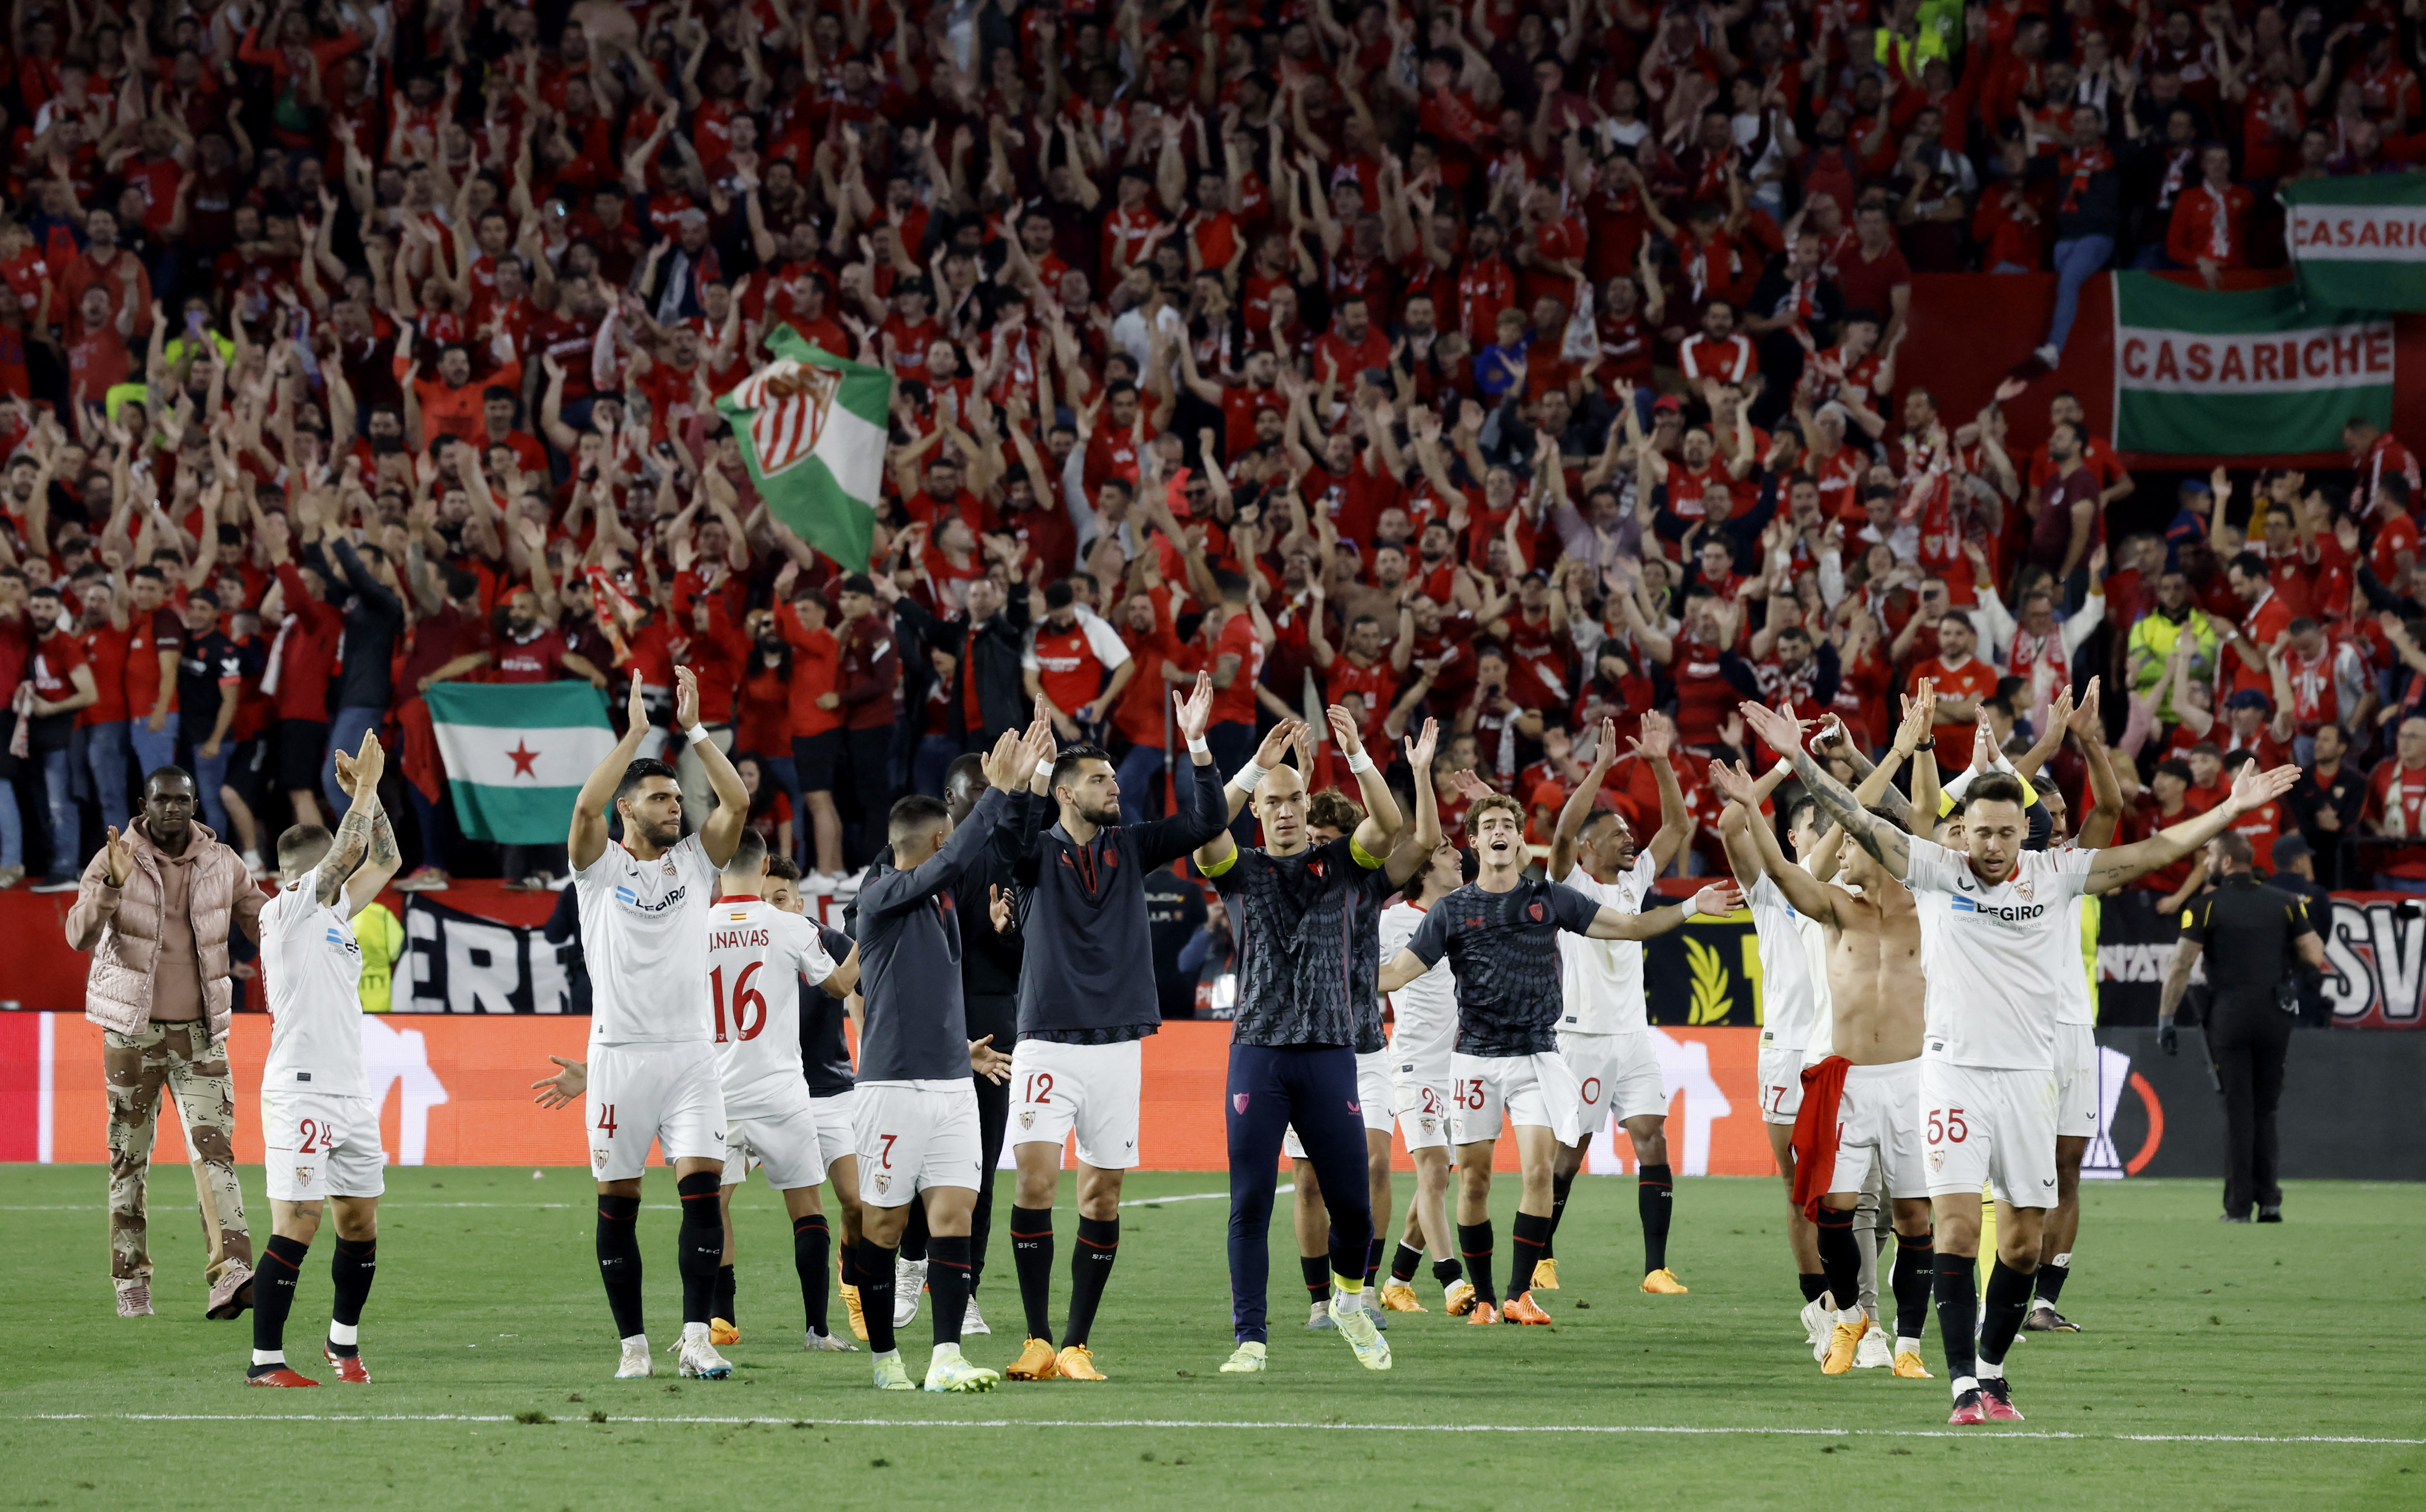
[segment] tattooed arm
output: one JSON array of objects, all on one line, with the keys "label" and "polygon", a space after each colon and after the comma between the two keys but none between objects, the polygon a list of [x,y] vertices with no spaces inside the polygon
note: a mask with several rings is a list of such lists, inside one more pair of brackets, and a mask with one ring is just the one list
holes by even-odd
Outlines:
[{"label": "tattooed arm", "polygon": [[1860,845],[1899,879],[1905,877],[1910,861],[1909,837],[1901,830],[1871,814],[1853,794],[1828,773],[1805,748],[1799,724],[1789,713],[1774,711],[1748,701],[1740,705],[1748,727],[1773,750],[1791,753],[1795,773],[1827,818],[1842,828],[1849,839]]},{"label": "tattooed arm", "polygon": [[371,817],[365,855],[347,881],[347,915],[348,919],[371,904],[401,867],[401,854],[388,815],[374,791],[368,796]]},{"label": "tattooed arm", "polygon": [[[341,784],[352,795],[352,801],[316,871],[315,892],[322,906],[334,906],[342,893],[348,895],[348,917],[378,891],[353,895],[348,883],[374,846],[374,828],[383,823],[377,787],[384,767],[384,753],[374,732],[365,732],[360,751],[349,757],[342,750],[336,753],[337,774]],[[392,833],[384,842],[391,855],[396,851]],[[392,866],[377,879],[382,884]]]}]

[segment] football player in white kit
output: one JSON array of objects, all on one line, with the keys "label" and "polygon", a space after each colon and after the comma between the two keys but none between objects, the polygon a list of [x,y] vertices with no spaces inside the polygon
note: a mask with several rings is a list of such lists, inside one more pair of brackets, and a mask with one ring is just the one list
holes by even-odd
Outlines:
[{"label": "football player in white kit", "polygon": [[[2031,1331],[2080,1331],[2057,1310],[2057,1301],[2069,1274],[2080,1221],[2079,1186],[2081,1166],[2098,1119],[2097,1049],[2094,1035],[2096,1006],[2093,992],[2098,901],[2086,895],[2073,903],[2065,939],[2078,942],[2083,955],[2078,971],[2066,973],[2064,993],[2056,1005],[2057,1136],[2057,1203],[2047,1215],[2032,1304],[2023,1327]],[[2078,827],[2075,846],[2094,851],[2110,844],[2122,813],[2121,793],[2097,716],[2100,680],[2091,679],[2079,707],[2065,723],[2083,752],[2092,806]]]},{"label": "football player in white kit", "polygon": [[[685,1311],[678,1371],[684,1377],[726,1378],[732,1370],[711,1344],[709,1328],[723,1237],[717,1198],[726,1162],[726,1118],[713,1037],[707,956],[709,913],[720,870],[733,857],[748,817],[748,791],[727,757],[699,726],[697,679],[688,668],[676,668],[676,722],[706,771],[718,804],[697,834],[683,837],[681,790],[674,769],[659,761],[633,759],[652,732],[639,685],[632,691],[626,733],[584,782],[569,826],[568,846],[593,994],[584,1114],[599,1196],[597,1255],[622,1347],[617,1378],[646,1377],[654,1371],[642,1319],[640,1259],[636,1229],[646,1154],[655,1140],[675,1169],[683,1214],[677,1242]],[[606,813],[610,799],[624,829],[621,844],[610,840]]]},{"label": "football player in white kit", "polygon": [[[1777,749],[1793,749],[1796,774],[1847,835],[1914,893],[1933,933],[1927,962],[1926,1020],[1918,1087],[1934,1227],[1936,1308],[1954,1399],[1953,1424],[2018,1420],[2002,1365],[2029,1304],[2048,1208],[2055,1202],[2057,1092],[2054,1012],[2064,973],[2080,969],[2067,902],[2078,893],[2111,892],[2191,852],[2243,814],[2288,793],[2300,768],[2243,769],[2224,800],[2207,812],[2131,844],[2096,851],[2026,852],[2023,784],[1998,772],[1971,785],[1964,816],[1967,851],[1962,854],[1907,834],[1874,817],[1803,748],[1793,715],[1746,702],[1742,711],[1753,732]],[[1982,1297],[1974,1290],[1981,1214],[1976,1193],[1984,1179],[2000,1203],[1996,1263]]]},{"label": "football player in white kit", "polygon": [[[1799,909],[1792,921],[1803,949],[1811,1007],[1803,1026],[1803,1046],[1791,1066],[1772,1064],[1769,1051],[1771,1024],[1764,1022],[1762,1114],[1777,1167],[1788,1194],[1788,1244],[1796,1261],[1803,1305],[1800,1317],[1816,1361],[1823,1360],[1834,1326],[1822,1298],[1827,1289],[1813,1222],[1793,1198],[1796,1156],[1791,1139],[1802,1100],[1801,1072],[1830,1056],[1833,1021],[1825,927]],[[1934,704],[1929,679],[1903,700],[1903,719],[1885,759],[1871,766],[1834,715],[1824,718],[1811,738],[1814,749],[1825,760],[1844,760],[1860,777],[1853,793],[1863,803],[1881,806],[1910,823],[1911,807],[1891,784],[1900,765],[1933,747]],[[1785,835],[1798,866],[1823,884],[1837,875],[1842,856],[1842,830],[1825,820],[1807,794],[1788,806]],[[1875,1302],[1876,1222],[1886,1199],[1874,1173],[1853,1222],[1858,1240],[1865,1245],[1861,1282],[1866,1307]],[[1854,1364],[1861,1369],[1892,1365],[1885,1334],[1864,1333]],[[1755,804],[1762,802],[1793,769],[1783,760],[1756,781]],[[1936,791],[1934,761],[1914,766],[1916,789],[1933,807]]]},{"label": "football player in white kit", "polygon": [[[1388,996],[1394,1020],[1388,1050],[1392,1114],[1416,1167],[1416,1186],[1381,1297],[1384,1311],[1423,1311],[1411,1285],[1417,1263],[1427,1252],[1447,1310],[1458,1313],[1469,1309],[1475,1289],[1465,1280],[1448,1220],[1446,1197],[1452,1167],[1450,1101],[1457,1009],[1453,971],[1444,959]],[[1464,854],[1445,839],[1434,846],[1425,868],[1378,919],[1381,959],[1393,960],[1403,951],[1431,907],[1464,884]],[[1415,769],[1417,829],[1437,834],[1437,800],[1428,765]]]},{"label": "football player in white kit", "polygon": [[[768,853],[762,835],[745,828],[734,857],[719,877],[720,898],[709,920],[709,973],[720,1077],[727,1117],[727,1163],[720,1197],[725,1246],[718,1280],[711,1343],[720,1346],[739,1343],[738,1329],[732,1325],[736,1248],[730,1199],[752,1166],[759,1166],[782,1196],[793,1229],[795,1261],[807,1313],[804,1347],[812,1351],[849,1351],[852,1345],[824,1331],[830,1242],[817,1185],[833,1173],[803,1070],[800,1029],[802,979],[833,998],[846,997],[857,981],[856,947],[836,963],[831,951],[838,946],[800,907],[796,866]],[[533,1086],[543,1090],[536,1102],[552,1110],[583,1099],[589,1069],[584,1061],[550,1056],[563,1070]]]},{"label": "football player in white kit", "polygon": [[316,1387],[286,1364],[282,1339],[303,1261],[318,1226],[324,1198],[333,1199],[337,1235],[332,1269],[336,1301],[322,1354],[343,1382],[367,1385],[370,1377],[359,1351],[357,1327],[375,1271],[377,1203],[385,1187],[379,1115],[364,1068],[360,1024],[362,952],[348,923],[392,878],[402,860],[376,792],[385,760],[375,734],[365,732],[359,754],[336,753],[337,776],[352,801],[334,836],[317,825],[296,825],[279,838],[281,892],[261,909],[261,965],[273,1032],[261,1095],[267,1191],[272,1202],[274,1231],[255,1274],[252,1355],[247,1384],[275,1387]]},{"label": "football player in white kit", "polygon": [[[1641,943],[1627,940],[1597,940],[1561,931],[1559,937],[1564,1007],[1558,1032],[1559,1053],[1573,1070],[1581,1099],[1581,1136],[1554,1156],[1551,1238],[1530,1281],[1533,1289],[1559,1290],[1554,1234],[1593,1138],[1613,1115],[1632,1142],[1638,1164],[1638,1201],[1645,1252],[1642,1292],[1683,1295],[1688,1290],[1667,1265],[1666,1245],[1673,1201],[1673,1175],[1664,1132],[1669,1098],[1647,1021]],[[1602,719],[1593,764],[1561,812],[1551,841],[1547,876],[1601,904],[1627,914],[1641,913],[1656,879],[1690,841],[1694,824],[1670,761],[1674,728],[1663,715],[1646,710],[1631,752],[1650,764],[1661,797],[1661,825],[1647,846],[1641,845],[1625,817],[1596,805],[1604,781],[1618,757],[1614,720]]]}]

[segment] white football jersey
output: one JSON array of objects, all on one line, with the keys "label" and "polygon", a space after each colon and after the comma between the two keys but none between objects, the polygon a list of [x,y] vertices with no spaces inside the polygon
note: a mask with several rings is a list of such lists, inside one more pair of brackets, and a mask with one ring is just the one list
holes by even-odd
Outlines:
[{"label": "white football jersey", "polygon": [[1813,1010],[1807,1032],[1803,1058],[1804,1066],[1816,1064],[1833,1053],[1833,1000],[1827,973],[1827,944],[1824,925],[1798,913],[1795,921],[1809,974]]},{"label": "white football jersey", "polygon": [[714,905],[707,925],[707,982],[719,1070],[728,1118],[741,1118],[773,1110],[775,1094],[802,1083],[804,1074],[801,1044],[799,994],[803,974],[814,989],[835,970],[811,920],[781,910],[760,898],[739,898]]},{"label": "white football jersey", "polygon": [[[1602,941],[1562,930],[1556,936],[1561,962],[1561,983],[1564,1008],[1559,1026],[1562,1033],[1605,1034],[1645,1032],[1648,1028],[1640,941]],[[1597,904],[1628,914],[1641,914],[1653,888],[1658,864],[1648,848],[1640,853],[1634,869],[1609,883],[1598,882],[1579,863],[1558,884],[1579,892]]]},{"label": "white football jersey", "polygon": [[[2056,1005],[2055,1022],[2067,1025],[2093,1026],[2096,1019],[2091,992],[2091,973],[2094,968],[2094,928],[2088,930],[2089,938],[2084,941],[2084,916],[2090,902],[2084,893],[2074,897],[2068,905],[2066,941],[2069,947],[2080,950],[2079,969],[2064,973],[2064,989]],[[2078,848],[2068,842],[2062,849],[2068,851]]]},{"label": "white football jersey", "polygon": [[[1390,1044],[1394,1066],[1412,1062],[1419,1067],[1445,1066],[1452,1055],[1456,1037],[1457,1010],[1454,975],[1446,957],[1389,997],[1393,1010],[1394,1025]],[[1419,905],[1401,900],[1386,907],[1379,916],[1380,959],[1386,964],[1405,949],[1428,911]]]},{"label": "white football jersey", "polygon": [[1801,1052],[1808,1042],[1816,1009],[1809,958],[1800,925],[1803,922],[1773,880],[1764,874],[1745,894],[1755,925],[1762,971],[1762,1048]]},{"label": "white football jersey", "polygon": [[260,917],[261,968],[273,1034],[261,1082],[265,1092],[312,1092],[325,1095],[368,1097],[363,1059],[360,987],[363,953],[343,911],[317,901],[318,867],[265,903]]},{"label": "white football jersey", "polygon": [[706,962],[708,912],[716,887],[716,871],[694,832],[654,861],[640,861],[620,844],[610,840],[598,859],[574,876],[583,948],[592,987],[591,1043],[705,1042],[712,1038]]},{"label": "white football jersey", "polygon": [[2053,1070],[2054,1023],[2067,980],[2080,981],[2079,925],[2069,905],[2081,895],[2093,851],[2023,852],[2005,883],[1991,889],[1972,874],[1966,856],[1915,837],[1906,880],[1924,920],[1925,1029],[1923,1057],[1978,1068]]}]

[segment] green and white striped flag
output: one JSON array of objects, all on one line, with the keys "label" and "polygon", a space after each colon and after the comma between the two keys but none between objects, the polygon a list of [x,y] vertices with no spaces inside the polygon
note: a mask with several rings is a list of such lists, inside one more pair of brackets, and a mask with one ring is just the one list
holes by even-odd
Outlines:
[{"label": "green and white striped flag", "polygon": [[2121,452],[2224,457],[2281,456],[2338,451],[2344,421],[2355,414],[2389,426],[2397,353],[2391,319],[2383,314],[2341,313],[2308,303],[2292,285],[2211,293],[2146,273],[2114,273],[2114,444]]},{"label": "green and white striped flag", "polygon": [[435,684],[426,694],[461,826],[467,837],[509,844],[547,844],[564,841],[580,785],[617,745],[603,695],[585,680],[530,684]]},{"label": "green and white striped flag", "polygon": [[883,483],[892,378],[886,371],[845,361],[812,345],[788,326],[778,325],[766,340],[778,358],[716,401],[736,435],[751,475],[773,515],[849,572],[865,572],[870,562],[876,508]]},{"label": "green and white striped flag", "polygon": [[2285,185],[2281,193],[2289,214],[2285,237],[2297,270],[2302,293],[2310,303],[2328,309],[2376,311],[2426,311],[2426,176],[2405,173],[2303,180]]}]

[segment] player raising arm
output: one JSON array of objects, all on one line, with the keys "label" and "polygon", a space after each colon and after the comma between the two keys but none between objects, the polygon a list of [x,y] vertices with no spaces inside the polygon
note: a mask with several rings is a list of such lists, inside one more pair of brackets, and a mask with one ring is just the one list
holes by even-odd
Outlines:
[{"label": "player raising arm", "polygon": [[336,774],[352,801],[334,836],[315,823],[296,825],[279,838],[281,892],[261,909],[261,948],[273,1037],[261,1080],[266,1177],[275,1227],[256,1276],[252,1355],[247,1384],[272,1387],[315,1386],[286,1364],[283,1338],[303,1261],[319,1224],[324,1198],[333,1198],[337,1232],[332,1320],[321,1353],[344,1383],[367,1384],[370,1377],[359,1353],[357,1327],[374,1277],[377,1203],[384,1188],[379,1114],[363,1064],[359,989],[363,954],[348,922],[396,875],[401,857],[376,793],[385,762],[376,735],[365,732],[358,755],[335,752]]},{"label": "player raising arm", "polygon": [[[685,838],[679,782],[674,768],[658,760],[634,759],[650,728],[640,688],[633,688],[626,733],[582,785],[568,835],[584,948],[594,985],[585,1115],[599,1194],[597,1258],[622,1345],[618,1378],[644,1377],[654,1373],[642,1319],[640,1261],[636,1230],[646,1154],[654,1140],[675,1169],[682,1214],[677,1244],[685,1321],[678,1370],[686,1377],[725,1379],[732,1369],[711,1344],[710,1325],[724,1237],[718,1193],[727,1156],[727,1120],[712,1038],[707,925],[719,870],[733,858],[747,817],[748,793],[730,762],[698,724],[699,696],[695,674],[678,668],[675,717],[706,769],[718,804],[699,833]],[[605,811],[610,799],[623,827],[621,843],[610,840]]]},{"label": "player raising arm", "polygon": [[[1791,714],[1746,703],[1747,726],[1777,750],[1793,749],[1796,773],[1853,842],[1914,893],[1933,934],[1926,981],[1925,1026],[1917,1086],[1934,1230],[1935,1300],[1958,1424],[2019,1420],[2002,1365],[2030,1299],[2047,1210],[2056,1199],[2056,1007],[2065,993],[2065,973],[2080,971],[2077,932],[2066,940],[2070,898],[2115,890],[2184,856],[2247,812],[2287,793],[2299,768],[2244,769],[2217,808],[2132,844],[2097,850],[2027,851],[2026,791],[2018,779],[1993,772],[1971,784],[1965,811],[1965,853],[1906,834],[1865,809],[1802,748]],[[1981,1181],[2000,1202],[1997,1261],[1982,1296],[1976,1289]]]},{"label": "player raising arm", "polygon": [[[1673,1177],[1663,1131],[1669,1098],[1647,1024],[1640,943],[1625,941],[1593,941],[1564,932],[1559,936],[1564,1011],[1558,1029],[1559,1051],[1573,1072],[1582,1100],[1577,1138],[1561,1146],[1554,1164],[1551,1229],[1532,1286],[1558,1291],[1554,1236],[1592,1138],[1612,1114],[1628,1134],[1638,1160],[1638,1207],[1644,1236],[1643,1293],[1682,1295],[1687,1290],[1667,1264],[1666,1245],[1673,1207]],[[1661,825],[1647,846],[1641,845],[1625,817],[1598,804],[1604,780],[1618,757],[1615,722],[1602,719],[1593,766],[1561,812],[1551,842],[1547,877],[1607,907],[1636,914],[1652,893],[1654,880],[1690,840],[1694,825],[1670,760],[1674,726],[1657,711],[1645,711],[1631,752],[1652,769],[1660,795]]]},{"label": "player raising arm", "polygon": [[1598,940],[1642,940],[1674,929],[1698,911],[1731,912],[1741,901],[1735,888],[1713,884],[1681,906],[1637,914],[1595,904],[1576,890],[1527,877],[1522,809],[1513,797],[1495,793],[1479,799],[1465,817],[1480,863],[1477,880],[1447,896],[1428,912],[1408,944],[1379,974],[1382,990],[1398,991],[1447,957],[1457,979],[1458,1032],[1451,1070],[1458,1095],[1452,1118],[1460,1172],[1457,1224],[1476,1295],[1469,1324],[1497,1324],[1501,1317],[1492,1274],[1493,1237],[1488,1206],[1492,1150],[1504,1112],[1515,1127],[1523,1186],[1512,1235],[1516,1246],[1508,1316],[1518,1322],[1547,1323],[1550,1316],[1530,1299],[1529,1283],[1549,1231],[1555,1148],[1577,1139],[1581,1102],[1573,1072],[1557,1053],[1556,1034],[1562,1009],[1559,957],[1551,940],[1561,930]]}]

